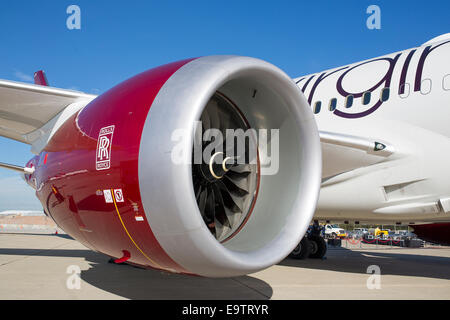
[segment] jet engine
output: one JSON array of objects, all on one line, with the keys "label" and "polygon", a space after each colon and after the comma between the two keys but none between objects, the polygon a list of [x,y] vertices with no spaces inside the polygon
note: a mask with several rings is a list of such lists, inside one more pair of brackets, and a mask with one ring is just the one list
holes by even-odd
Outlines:
[{"label": "jet engine", "polygon": [[146,71],[116,86],[98,97],[75,113],[54,133],[46,147],[35,162],[36,170],[29,179],[36,185],[37,194],[49,216],[70,235],[92,249],[134,265],[212,277],[230,277],[256,272],[277,263],[286,257],[301,240],[313,216],[319,193],[322,163],[318,130],[311,110],[301,91],[287,75],[271,64],[254,58],[235,56],[209,56],[177,62]]}]

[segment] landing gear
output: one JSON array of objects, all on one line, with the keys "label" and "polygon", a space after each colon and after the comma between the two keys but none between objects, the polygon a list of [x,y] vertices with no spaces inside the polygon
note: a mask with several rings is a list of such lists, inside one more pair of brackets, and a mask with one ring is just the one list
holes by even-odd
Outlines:
[{"label": "landing gear", "polygon": [[303,238],[299,244],[291,253],[289,257],[296,259],[304,259],[308,258],[319,259],[324,259],[325,255],[327,251],[327,245],[325,241],[323,236],[322,229],[319,224],[318,221],[314,221],[314,223],[308,230],[306,234]]},{"label": "landing gear", "polygon": [[291,253],[289,257],[296,259],[302,260],[308,258],[310,254],[311,246],[309,239],[305,236],[297,246]]},{"label": "landing gear", "polygon": [[311,251],[309,257],[315,259],[322,259],[325,255],[327,251],[327,245],[324,239],[320,236],[314,235],[309,236],[309,240],[311,244]]}]

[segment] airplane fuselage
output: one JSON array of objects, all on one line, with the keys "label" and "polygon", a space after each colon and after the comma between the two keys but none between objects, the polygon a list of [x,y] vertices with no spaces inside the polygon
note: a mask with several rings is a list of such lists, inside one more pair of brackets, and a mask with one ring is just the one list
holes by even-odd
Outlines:
[{"label": "airplane fuselage", "polygon": [[450,145],[450,69],[450,39],[438,42],[431,41],[423,46],[295,79],[298,86],[304,93],[315,114],[319,130],[376,139],[387,142],[395,147],[395,153],[387,158],[381,158],[350,149],[339,157],[332,150],[332,146],[322,143],[323,159],[323,183],[315,218],[322,220],[351,221],[379,221],[406,223],[424,221],[450,221],[448,204],[450,196],[450,169],[448,165]]}]

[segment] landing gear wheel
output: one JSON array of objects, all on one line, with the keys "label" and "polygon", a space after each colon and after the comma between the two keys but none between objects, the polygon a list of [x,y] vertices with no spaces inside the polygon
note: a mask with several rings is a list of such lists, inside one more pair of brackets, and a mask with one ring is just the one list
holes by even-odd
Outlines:
[{"label": "landing gear wheel", "polygon": [[311,248],[311,244],[308,238],[304,237],[294,250],[293,250],[289,256],[289,257],[300,260],[305,259],[309,257]]},{"label": "landing gear wheel", "polygon": [[322,259],[325,255],[327,250],[327,246],[325,240],[320,236],[310,236],[309,240],[311,243],[311,252],[309,256],[311,258],[318,259]]}]

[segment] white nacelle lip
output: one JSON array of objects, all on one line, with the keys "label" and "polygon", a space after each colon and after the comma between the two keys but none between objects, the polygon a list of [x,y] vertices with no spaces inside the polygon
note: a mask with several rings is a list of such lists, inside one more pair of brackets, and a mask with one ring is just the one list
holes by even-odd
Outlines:
[{"label": "white nacelle lip", "polygon": [[[322,167],[319,135],[313,114],[304,96],[292,80],[275,66],[258,59],[236,56],[209,56],[196,59],[186,64],[171,76],[160,90],[151,107],[143,129],[139,155],[139,183],[143,207],[153,233],[165,252],[177,263],[188,271],[202,276],[217,277],[237,276],[255,272],[276,264],[287,256],[301,240],[313,216],[319,193]],[[241,251],[230,249],[218,242],[206,227],[198,208],[194,193],[191,168],[193,125],[199,118],[208,101],[217,90],[230,81],[242,77],[254,77],[258,75],[271,77],[279,94],[287,101],[289,114],[298,128],[298,137],[303,149],[300,164],[304,169],[289,213],[282,217],[285,221],[282,230],[272,239],[259,248],[253,250]],[[177,142],[172,141],[172,134],[174,129],[184,129],[188,136],[183,141],[185,150],[189,150],[184,156],[186,160],[185,164],[176,164],[171,161],[172,149]]]}]

